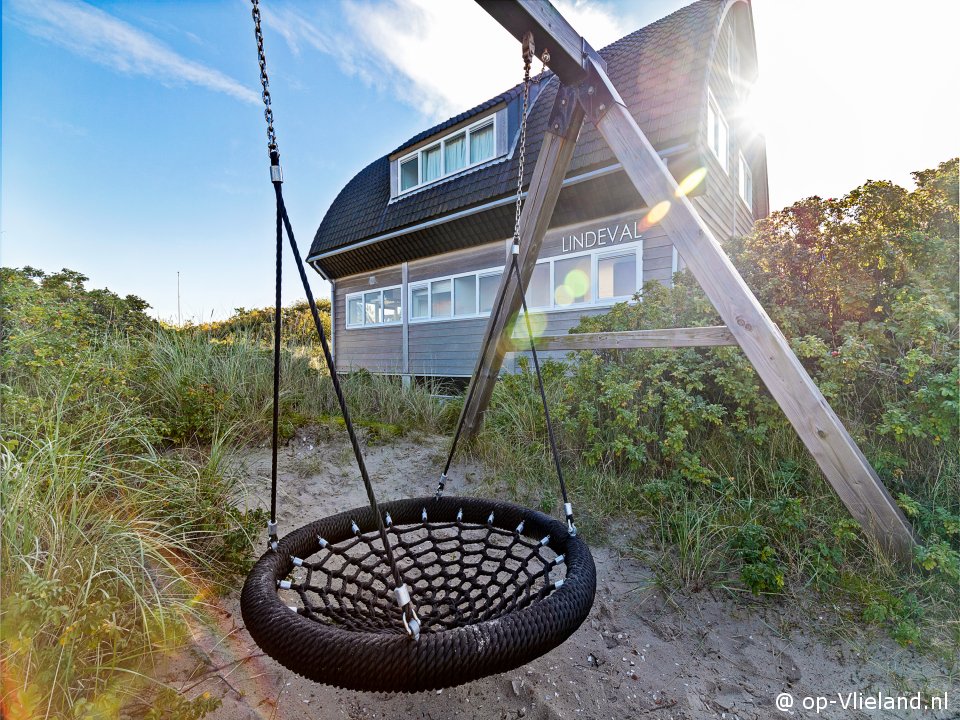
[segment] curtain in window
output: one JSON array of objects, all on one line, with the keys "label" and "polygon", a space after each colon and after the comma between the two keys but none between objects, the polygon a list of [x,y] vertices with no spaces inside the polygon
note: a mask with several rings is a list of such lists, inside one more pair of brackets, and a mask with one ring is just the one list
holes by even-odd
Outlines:
[{"label": "curtain in window", "polygon": [[429,182],[438,179],[441,175],[441,154],[439,145],[422,152],[423,167],[422,174],[423,182]]},{"label": "curtain in window", "polygon": [[467,166],[466,153],[466,144],[465,135],[461,134],[444,142],[444,154],[445,172],[448,174],[456,172]]},{"label": "curtain in window", "polygon": [[471,164],[479,162],[493,157],[494,153],[494,129],[492,123],[482,128],[471,131],[470,138],[470,160]]}]

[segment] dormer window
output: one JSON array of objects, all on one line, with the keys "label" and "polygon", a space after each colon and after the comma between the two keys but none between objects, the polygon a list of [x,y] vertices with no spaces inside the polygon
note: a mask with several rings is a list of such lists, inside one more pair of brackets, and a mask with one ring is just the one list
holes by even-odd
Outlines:
[{"label": "dormer window", "polygon": [[496,114],[484,118],[463,129],[458,130],[401,158],[398,163],[398,187],[401,194],[442,179],[473,166],[478,165],[495,157],[496,153]]}]

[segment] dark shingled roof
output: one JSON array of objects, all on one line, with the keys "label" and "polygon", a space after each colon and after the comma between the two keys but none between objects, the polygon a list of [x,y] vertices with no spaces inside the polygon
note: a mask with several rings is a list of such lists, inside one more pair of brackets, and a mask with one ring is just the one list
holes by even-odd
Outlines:
[{"label": "dark shingled roof", "polygon": [[[695,145],[695,135],[705,103],[708,66],[725,7],[733,0],[700,0],[601,49],[608,74],[644,133],[659,152],[683,144]],[[516,154],[412,193],[390,203],[390,157],[473,116],[517,98],[519,85],[478,106],[416,135],[393,152],[378,159],[359,172],[339,193],[318,228],[308,258],[320,255],[436,218],[511,195],[516,187],[517,159]],[[315,264],[331,278],[438,252],[416,234],[390,241],[322,258]],[[551,74],[529,112],[525,185],[530,180],[559,83]],[[594,125],[585,121],[567,176],[613,164],[615,159]],[[510,227],[503,227],[502,207],[480,213],[498,217],[472,217],[476,232],[469,232],[461,220],[455,234],[450,227],[443,235],[459,235],[461,247],[509,236],[512,231],[512,208],[507,213]],[[441,250],[455,249],[447,241]]]}]

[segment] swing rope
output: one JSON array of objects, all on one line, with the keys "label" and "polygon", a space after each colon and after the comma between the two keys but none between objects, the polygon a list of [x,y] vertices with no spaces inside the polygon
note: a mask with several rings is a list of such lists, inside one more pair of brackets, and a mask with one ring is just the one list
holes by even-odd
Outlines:
[{"label": "swing rope", "polygon": [[275,552],[278,546],[276,506],[279,433],[280,347],[282,323],[281,316],[282,237],[285,230],[312,316],[332,383],[361,477],[363,481],[371,511],[376,519],[378,532],[394,583],[396,599],[402,610],[405,629],[412,638],[418,641],[420,633],[420,621],[413,606],[408,587],[401,576],[378,504],[341,385],[319,313],[298,248],[282,194],[282,172],[274,127],[258,0],[251,0],[258,50],[263,99],[265,107],[271,175],[271,180],[275,190],[277,211],[276,278],[276,298],[274,332],[274,369],[272,446],[271,461],[271,512],[268,527],[269,545]]},{"label": "swing rope", "polygon": [[[535,46],[532,33],[527,32],[522,39],[522,53],[524,65],[523,96],[518,156],[518,173],[515,209],[515,220],[509,272],[514,272],[520,293],[523,313],[540,396],[542,401],[549,444],[560,487],[569,534],[576,535],[577,530],[574,522],[572,505],[569,501],[558,448],[552,423],[541,370],[518,262],[523,191],[522,193],[525,163],[530,84],[541,82],[543,71],[535,79],[531,79],[530,73],[532,61],[535,56]],[[454,436],[444,469],[441,475],[436,494],[438,498],[442,495],[466,418],[466,412],[473,398],[478,383],[475,376],[470,385]],[[480,357],[485,357],[495,333],[489,331],[485,335]],[[492,319],[500,316],[506,292],[500,294]],[[550,61],[549,51],[545,50],[541,58],[544,66]]]},{"label": "swing rope", "polygon": [[[590,611],[596,588],[596,570],[586,543],[577,534],[567,502],[568,527],[552,516],[506,502],[465,497],[440,497],[442,482],[436,496],[377,503],[323,326],[282,196],[282,175],[273,122],[257,0],[252,0],[259,56],[272,180],[276,194],[277,236],[271,512],[268,530],[270,545],[245,579],[239,604],[246,629],[265,653],[304,677],[348,689],[416,692],[448,687],[516,668],[560,645],[580,626]],[[368,505],[310,522],[278,539],[277,532],[277,458],[279,439],[280,342],[282,327],[281,289],[283,233],[286,232],[368,498]],[[524,122],[518,185],[517,221],[509,270],[519,279],[519,216],[532,40],[525,44]],[[567,496],[528,317],[527,328],[564,501]],[[504,309],[501,295],[496,314]]]}]

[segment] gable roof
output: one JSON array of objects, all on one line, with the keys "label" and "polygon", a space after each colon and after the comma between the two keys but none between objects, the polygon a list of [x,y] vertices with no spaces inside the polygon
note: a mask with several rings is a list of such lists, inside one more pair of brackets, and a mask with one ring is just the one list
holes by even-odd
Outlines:
[{"label": "gable roof", "polygon": [[[506,157],[391,201],[390,157],[469,118],[480,114],[500,104],[515,102],[522,88],[518,85],[480,105],[420,133],[389,154],[379,158],[360,171],[338,194],[319,226],[307,258],[328,277],[336,277],[435,253],[421,230],[424,223],[443,216],[454,216],[449,227],[443,229],[460,248],[512,234],[512,207],[508,213],[491,201],[509,199],[516,189],[518,158],[513,151]],[[706,96],[708,66],[725,8],[736,0],[700,0],[599,50],[607,64],[608,75],[646,136],[660,153],[681,145],[694,145]],[[559,84],[557,78],[548,72],[529,114],[524,186],[529,183]],[[592,123],[585,120],[568,173],[569,178],[616,163],[615,158]],[[458,219],[473,207],[487,218],[474,217],[469,226]],[[375,253],[369,241],[385,236],[395,242],[379,244]],[[507,216],[511,221],[508,228],[503,223]],[[509,137],[511,149],[517,140]],[[405,238],[404,228],[412,230]]]}]

